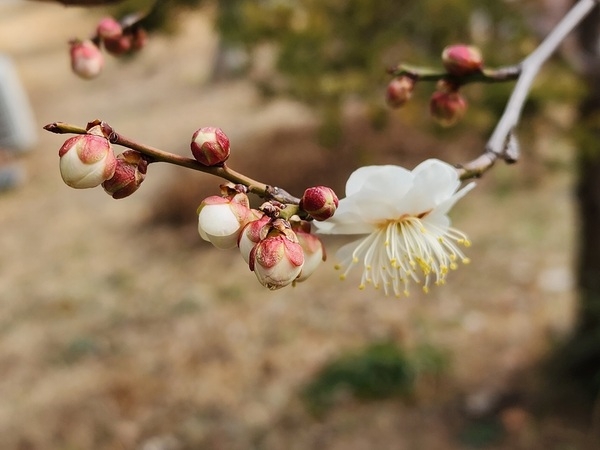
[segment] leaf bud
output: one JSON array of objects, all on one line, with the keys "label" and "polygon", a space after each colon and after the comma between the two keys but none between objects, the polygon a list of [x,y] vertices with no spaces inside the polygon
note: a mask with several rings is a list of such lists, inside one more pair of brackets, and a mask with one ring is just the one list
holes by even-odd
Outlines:
[{"label": "leaf bud", "polygon": [[463,44],[447,46],[442,53],[442,63],[449,74],[457,76],[462,76],[481,71],[483,67],[483,58],[479,49],[473,46],[464,45]]},{"label": "leaf bud", "polygon": [[230,143],[228,138],[220,128],[212,127],[202,127],[194,132],[190,146],[194,158],[202,164],[208,167],[222,164],[227,160],[230,154]]},{"label": "leaf bud", "polygon": [[325,220],[333,216],[338,206],[339,202],[338,198],[334,191],[331,188],[323,186],[318,186],[306,189],[300,201],[299,206],[316,220],[321,221]]},{"label": "leaf bud", "polygon": [[60,161],[59,166],[62,179],[68,186],[79,189],[96,187],[114,175],[117,162],[110,142],[103,136],[95,134],[93,128],[88,134],[75,136],[66,140],[59,150]]},{"label": "leaf bud", "polygon": [[458,92],[449,92],[437,91],[432,94],[430,102],[430,112],[433,118],[441,125],[447,127],[451,126],[458,122],[464,115],[467,109],[467,103],[463,96]]},{"label": "leaf bud", "polygon": [[403,105],[411,98],[416,82],[412,77],[405,76],[401,76],[392,79],[388,84],[386,91],[386,101],[389,106],[393,108],[397,108]]},{"label": "leaf bud", "polygon": [[139,187],[144,180],[146,175],[148,163],[143,157],[141,153],[131,150],[127,150],[117,156],[117,161],[114,175],[109,179],[101,183],[104,190],[115,199],[119,199],[124,198],[134,193]]},{"label": "leaf bud", "polygon": [[77,40],[70,43],[70,55],[72,71],[80,77],[86,79],[92,79],[99,75],[104,65],[104,58],[99,48],[90,40],[80,41]]}]

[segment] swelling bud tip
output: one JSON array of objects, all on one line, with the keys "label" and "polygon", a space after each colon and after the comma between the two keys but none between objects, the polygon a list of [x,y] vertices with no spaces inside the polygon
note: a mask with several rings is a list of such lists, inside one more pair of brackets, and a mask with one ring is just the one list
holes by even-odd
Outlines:
[{"label": "swelling bud tip", "polygon": [[430,102],[430,112],[435,121],[441,125],[447,127],[454,125],[464,116],[467,108],[467,103],[460,93],[456,92],[448,92],[438,91],[433,93]]},{"label": "swelling bud tip", "polygon": [[483,67],[483,59],[480,51],[476,47],[465,45],[453,45],[445,48],[442,53],[442,63],[449,74],[457,76],[462,76],[481,71]]},{"label": "swelling bud tip", "polygon": [[202,127],[194,132],[190,146],[192,154],[197,161],[208,167],[223,164],[228,158],[230,154],[230,142],[228,138],[220,128],[212,127]]},{"label": "swelling bud tip", "polygon": [[146,175],[148,163],[143,157],[141,153],[131,150],[127,150],[117,156],[116,166],[115,171],[112,177],[101,184],[104,190],[115,199],[119,199],[124,198],[134,193],[139,187],[144,180]]},{"label": "swelling bud tip", "polygon": [[338,198],[334,191],[331,188],[323,186],[319,186],[306,189],[300,201],[300,208],[307,212],[309,214],[316,220],[323,221],[333,216],[338,206],[339,202]]},{"label": "swelling bud tip", "polygon": [[92,79],[99,75],[102,70],[104,63],[104,58],[99,48],[90,40],[86,40],[84,41],[72,41],[70,44],[70,51],[71,67],[73,72],[80,77],[84,79]]},{"label": "swelling bud tip", "polygon": [[[72,137],[66,140],[59,151],[60,162],[59,166],[62,179],[68,186],[80,189],[96,187],[113,176],[116,168],[117,162],[110,143],[104,136],[93,134],[86,134]],[[90,132],[95,131],[92,128]]]},{"label": "swelling bud tip", "polygon": [[388,85],[386,91],[386,102],[390,107],[395,108],[401,107],[403,105],[411,98],[415,85],[415,81],[413,78],[406,76],[400,76],[391,80]]}]

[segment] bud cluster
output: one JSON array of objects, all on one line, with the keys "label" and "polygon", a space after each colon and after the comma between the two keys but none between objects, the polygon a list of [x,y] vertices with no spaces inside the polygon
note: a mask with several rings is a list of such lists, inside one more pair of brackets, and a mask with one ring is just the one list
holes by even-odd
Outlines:
[{"label": "bud cluster", "polygon": [[[321,186],[307,188],[300,199],[289,196],[277,196],[267,187],[257,193],[270,199],[256,209],[251,207],[247,193],[254,182],[248,181],[244,184],[227,183],[221,186],[221,195],[209,196],[203,200],[197,210],[199,236],[220,249],[238,248],[243,259],[262,285],[272,290],[306,280],[325,259],[325,251],[322,243],[316,235],[311,233],[312,221],[325,221],[333,216],[339,204],[338,198],[332,188]],[[112,142],[120,143],[124,140],[106,123],[97,120],[88,124],[85,134],[79,134],[66,140],[59,151],[61,176],[64,182],[71,187],[81,189],[102,186],[107,194],[116,199],[123,198],[135,193],[145,178],[149,162],[162,160],[154,153],[144,154],[140,145],[140,151],[129,149],[115,156]],[[217,166],[219,176],[229,170],[224,164],[230,153],[230,141],[221,129],[213,127],[202,127],[193,134],[190,146],[193,156],[203,166],[202,170],[212,173],[211,167]],[[237,174],[235,180],[241,177]]]},{"label": "bud cluster", "polygon": [[93,38],[84,40],[74,40],[70,42],[70,51],[71,67],[73,72],[82,78],[87,79],[92,79],[99,75],[104,65],[104,57],[101,51],[102,45],[109,54],[115,56],[119,56],[139,51],[146,45],[147,37],[145,30],[136,23],[128,26],[124,26],[118,21],[111,17],[105,17],[98,23],[95,36]]},{"label": "bud cluster", "polygon": [[242,257],[262,285],[273,290],[307,279],[325,259],[324,246],[317,236],[311,233],[311,223],[294,215],[287,220],[278,214],[286,207],[269,201],[258,209],[251,208],[244,186],[228,184],[221,186],[222,195],[207,197],[198,208],[198,229],[200,236],[218,248],[224,249],[238,247]]},{"label": "bud cluster", "polygon": [[68,186],[78,189],[84,189],[97,187],[101,185],[107,193],[116,199],[127,197],[136,191],[144,180],[146,174],[148,162],[141,153],[133,150],[127,150],[116,156],[113,147],[101,122],[96,121],[88,124],[87,133],[68,138],[59,149],[59,168],[62,179]]},{"label": "bud cluster", "polygon": [[[446,47],[443,51],[441,57],[445,72],[441,74],[435,91],[430,98],[429,108],[431,117],[442,126],[451,126],[458,122],[465,114],[468,106],[466,100],[459,91],[461,85],[465,83],[468,77],[482,73],[484,66],[483,58],[480,51],[476,47],[460,44]],[[416,83],[420,74],[407,72],[392,79],[388,84],[386,92],[386,102],[390,107],[397,108],[405,104],[411,97]]]}]

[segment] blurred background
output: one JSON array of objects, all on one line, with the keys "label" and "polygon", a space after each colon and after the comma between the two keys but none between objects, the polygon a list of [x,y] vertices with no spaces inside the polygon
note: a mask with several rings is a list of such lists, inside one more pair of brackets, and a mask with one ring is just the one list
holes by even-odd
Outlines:
[{"label": "blurred background", "polygon": [[464,87],[470,106],[464,121],[452,129],[439,128],[428,117],[428,99],[435,86],[418,85],[413,100],[399,111],[385,107],[386,68],[402,62],[439,67],[443,46],[463,42],[479,45],[489,66],[512,65],[531,52],[569,7],[569,1],[485,1],[467,0],[386,2],[373,0],[297,1],[163,1],[148,19],[149,43],[136,57],[117,59],[107,55],[104,71],[96,80],[84,81],[71,74],[67,41],[91,36],[101,17],[151,9],[152,2],[127,0],[114,7],[68,7],[49,1],[6,0],[0,3],[0,53],[12,61],[29,99],[36,125],[35,144],[17,158],[26,179],[0,196],[0,449],[140,449],[145,450],[224,449],[599,449],[598,387],[600,256],[594,182],[597,166],[597,79],[580,56],[595,51],[597,21],[583,27],[586,36],[572,37],[538,76],[518,132],[524,156],[514,167],[499,163],[451,213],[454,226],[467,233],[474,244],[467,253],[473,263],[450,274],[447,285],[403,299],[386,298],[379,290],[358,290],[359,272],[342,282],[332,267],[336,249],[348,240],[327,237],[328,261],[307,281],[275,292],[264,290],[235,251],[217,251],[197,236],[195,210],[204,197],[217,193],[220,180],[168,165],[151,165],[146,181],[134,196],[115,201],[100,189],[79,191],[68,188],[59,177],[57,151],[66,137],[43,132],[42,126],[58,120],[81,126],[94,119],[103,119],[128,138],[187,156],[192,133],[201,126],[219,126],[232,140],[232,168],[299,196],[308,185],[331,185],[342,197],[345,180],[355,168],[368,164],[396,164],[410,168],[432,156],[457,164],[480,154],[513,85]]}]

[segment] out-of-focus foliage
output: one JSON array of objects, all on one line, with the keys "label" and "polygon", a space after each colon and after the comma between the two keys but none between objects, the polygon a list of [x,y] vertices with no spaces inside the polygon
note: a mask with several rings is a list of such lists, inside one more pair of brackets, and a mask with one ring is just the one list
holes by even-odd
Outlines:
[{"label": "out-of-focus foliage", "polygon": [[[217,0],[126,0],[115,13],[120,16],[136,11],[151,11],[144,24],[148,28],[172,29],[176,24],[177,13],[191,7],[211,6],[211,11],[216,11],[216,28],[222,39],[221,52],[243,50],[249,57],[248,69],[265,95],[289,95],[316,108],[321,113],[323,143],[336,144],[341,132],[341,107],[349,99],[359,100],[369,106],[372,124],[377,127],[385,124],[384,88],[390,78],[385,69],[400,63],[441,67],[441,51],[447,44],[468,43],[478,46],[482,51],[486,65],[493,66],[515,64],[534,49],[540,38],[531,26],[532,19],[543,11],[540,1],[430,0],[410,0],[399,2],[376,0]],[[471,109],[463,122],[466,126],[488,132],[500,115],[513,83],[503,85],[469,86],[464,89]],[[425,108],[415,105],[426,105],[434,85],[417,84],[414,100],[404,110],[403,119],[419,126],[428,119]],[[546,87],[533,92],[533,96],[543,100],[553,94],[564,97],[564,89],[557,93],[557,84],[551,80]],[[571,98],[573,83],[562,81],[561,85],[567,84]],[[265,71],[265,59],[273,63]]]},{"label": "out-of-focus foliage", "polygon": [[[451,43],[464,42],[473,43],[481,47],[490,64],[506,64],[518,61],[524,53],[523,37],[527,35],[522,5],[500,1],[492,2],[477,0],[412,0],[401,2],[391,2],[372,0],[334,0],[325,2],[316,0],[230,0],[219,3],[218,27],[226,43],[232,46],[243,46],[250,54],[262,44],[272,44],[276,53],[276,70],[285,76],[283,80],[261,80],[268,89],[287,93],[321,109],[326,121],[335,122],[340,104],[349,97],[358,98],[377,105],[383,106],[382,86],[389,80],[384,69],[400,62],[441,66],[440,55],[443,47]],[[432,91],[427,87],[424,99]],[[500,55],[497,51],[498,47],[504,49]]]},{"label": "out-of-focus foliage", "polygon": [[420,347],[410,354],[391,341],[372,344],[361,350],[343,355],[331,361],[323,367],[303,390],[303,398],[309,410],[317,416],[326,412],[340,396],[349,395],[360,400],[374,400],[395,397],[407,399],[414,395],[415,383],[420,377],[432,376],[437,377],[443,374],[448,365],[447,356],[440,350],[431,346]]}]

